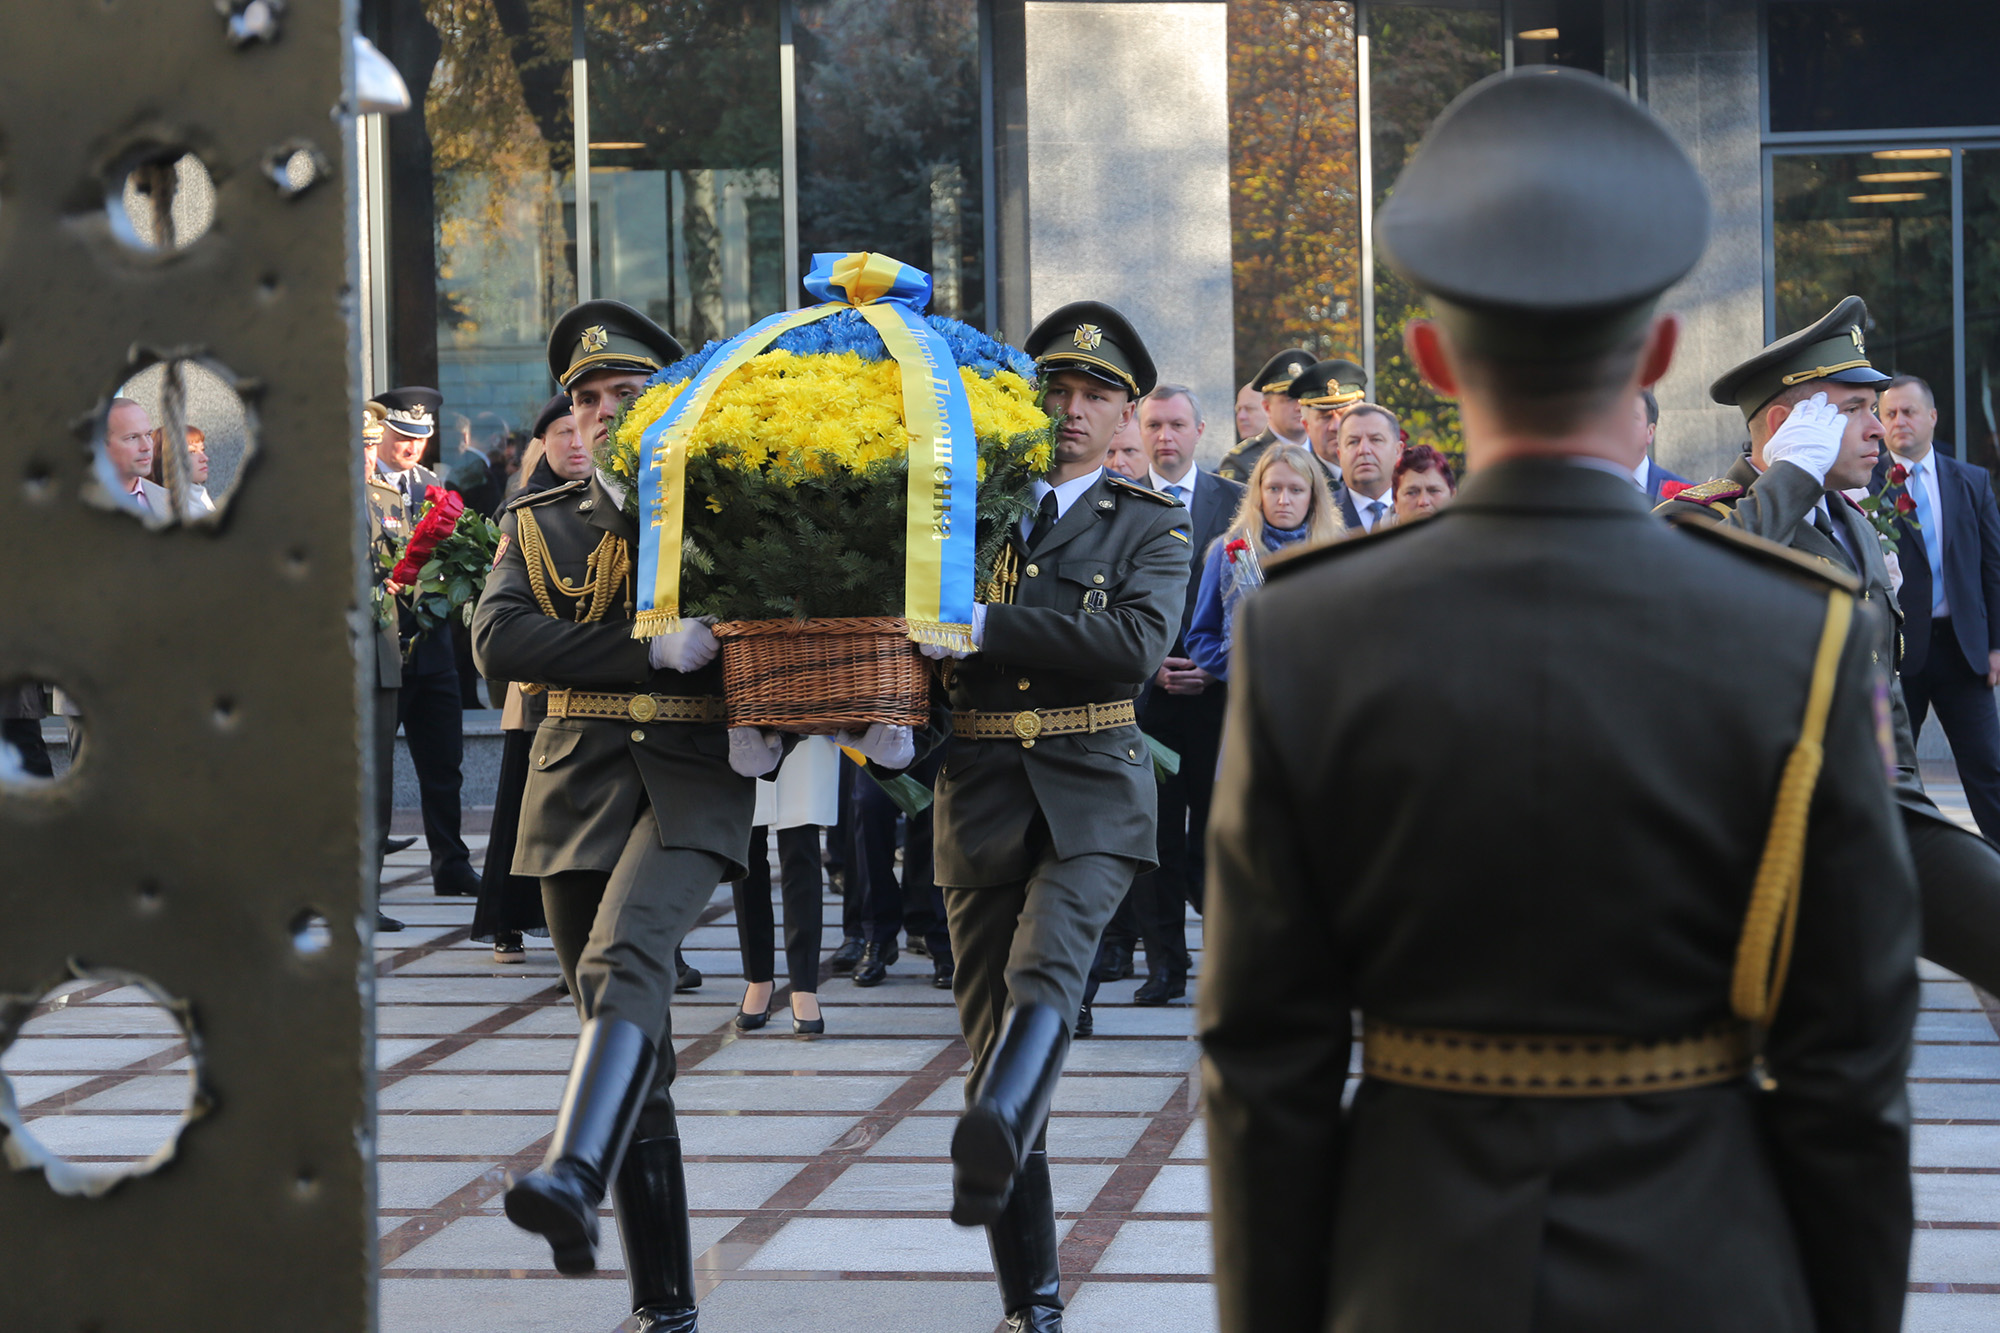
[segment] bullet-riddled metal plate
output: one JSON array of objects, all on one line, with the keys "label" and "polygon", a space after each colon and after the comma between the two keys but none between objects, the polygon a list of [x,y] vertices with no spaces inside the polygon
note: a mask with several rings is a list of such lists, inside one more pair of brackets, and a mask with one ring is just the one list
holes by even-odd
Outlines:
[{"label": "bullet-riddled metal plate", "polygon": [[[0,782],[0,996],[41,996],[73,974],[143,977],[199,1037],[201,1103],[167,1162],[100,1195],[57,1192],[41,1170],[0,1164],[0,1324],[12,1333],[365,1329],[373,1323],[371,976],[363,931],[370,887],[362,797],[366,700],[357,670],[360,535],[346,228],[353,183],[342,108],[351,50],[351,6],[339,0],[44,0],[0,5],[0,683],[54,683],[70,698],[86,741],[75,772],[48,783]],[[150,525],[88,502],[90,420],[138,363],[179,354],[229,373],[257,440],[218,522]]]}]

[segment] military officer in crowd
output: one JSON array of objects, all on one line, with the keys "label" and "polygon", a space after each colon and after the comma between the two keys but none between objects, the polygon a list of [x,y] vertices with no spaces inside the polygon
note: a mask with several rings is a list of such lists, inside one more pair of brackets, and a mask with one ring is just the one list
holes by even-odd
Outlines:
[{"label": "military officer in crowd", "polygon": [[[1859,296],[1848,296],[1815,323],[1772,344],[1716,380],[1710,397],[1744,412],[1751,444],[1727,475],[1680,492],[1656,511],[1677,521],[1721,521],[1858,576],[1864,599],[1886,611],[1873,655],[1889,671],[1901,664],[1901,614],[1875,527],[1844,491],[1867,486],[1884,444],[1884,427],[1875,413],[1879,388],[1892,377],[1872,366],[1865,348],[1866,305]],[[1895,792],[1921,889],[1924,955],[1990,991],[2000,989],[2000,851],[1946,817],[1924,791],[1900,681],[1893,681],[1890,700],[1897,775]]]},{"label": "military officer in crowd", "polygon": [[[1677,528],[1654,520],[1626,465],[1633,398],[1667,371],[1681,326],[1655,304],[1705,249],[1709,212],[1703,181],[1663,124],[1619,88],[1583,72],[1537,67],[1488,78],[1445,109],[1404,172],[1378,223],[1383,254],[1435,312],[1405,333],[1413,364],[1462,410],[1469,473],[1452,508],[1272,564],[1267,587],[1238,614],[1226,747],[1213,817],[1206,971],[1200,1002],[1220,1324],[1225,1333],[1462,1333],[1466,1329],[1897,1333],[1906,1285],[1912,1220],[1904,1075],[1916,1005],[1917,900],[1879,738],[1881,606],[1845,571],[1716,524]],[[1345,1108],[1352,1011],[1361,1012],[1363,1079]],[[1443,813],[1440,792],[1476,793]]]},{"label": "military officer in crowd", "polygon": [[[685,1333],[697,1324],[683,1163],[670,1089],[675,1069],[669,1008],[676,981],[674,953],[718,883],[742,874],[754,806],[754,781],[732,768],[715,636],[697,619],[649,641],[631,638],[638,529],[623,487],[586,465],[579,477],[515,497],[503,511],[501,548],[474,617],[474,651],[483,674],[545,689],[546,716],[534,737],[512,873],[541,879],[546,925],[583,1025],[544,1165],[511,1184],[504,1201],[508,1218],[550,1241],[557,1270],[570,1275],[594,1271],[598,1206],[612,1193],[639,1329]],[[683,356],[676,340],[637,311],[616,301],[591,301],[573,308],[556,323],[547,346],[551,372],[570,396],[580,438],[601,444],[619,408],[658,370]]]},{"label": "military officer in crowd", "polygon": [[[1325,471],[1330,486],[1338,488],[1341,478],[1336,445],[1340,423],[1347,409],[1365,399],[1367,378],[1364,368],[1348,360],[1336,358],[1317,362],[1295,377],[1286,392],[1300,407],[1309,449]],[[1348,527],[1358,526],[1350,519]]]},{"label": "military officer in crowd", "polygon": [[948,708],[924,747],[947,745],[935,801],[935,877],[944,892],[956,969],[953,991],[972,1061],[965,1112],[952,1138],[954,1222],[986,1227],[1009,1330],[1049,1333],[1061,1327],[1057,1236],[1045,1138],[1048,1111],[1100,935],[1138,872],[1156,866],[1156,788],[1149,748],[1136,723],[1134,700],[1166,656],[1180,625],[1191,548],[1187,510],[1177,499],[1104,470],[1111,438],[1157,381],[1154,365],[1138,333],[1118,311],[1096,301],[1065,304],[1040,322],[1022,345],[1036,363],[1057,435],[1054,465],[1034,486],[1037,510],[1009,533],[994,576],[974,611],[975,654],[947,665]]},{"label": "military officer in crowd", "polygon": [[[397,697],[397,721],[403,731],[418,784],[434,890],[438,895],[476,895],[480,884],[461,833],[463,710],[457,666],[450,631],[444,626],[420,634],[412,616],[399,611],[402,666]],[[382,428],[376,448],[378,477],[397,493],[398,546],[404,543],[422,514],[427,488],[446,486],[442,478],[418,461],[436,428],[443,397],[433,388],[414,386],[387,391],[370,400]]]},{"label": "military officer in crowd", "polygon": [[1288,348],[1272,357],[1251,381],[1261,394],[1267,418],[1266,429],[1232,447],[1217,466],[1216,475],[1238,484],[1246,482],[1264,450],[1278,440],[1302,446],[1307,445],[1307,437],[1299,403],[1287,394],[1294,378],[1308,369],[1316,359],[1302,348]]},{"label": "military officer in crowd", "polygon": [[[372,577],[380,600],[371,608],[376,616],[376,688],[374,694],[375,809],[378,833],[377,890],[379,895],[381,855],[413,846],[414,838],[390,839],[393,810],[394,740],[398,724],[398,696],[403,674],[395,595],[382,585],[408,535],[402,492],[382,475],[377,462],[386,409],[372,400],[364,409],[363,441],[365,497],[370,515],[369,543]],[[404,929],[404,923],[381,912],[377,907],[377,932],[392,932]]]}]

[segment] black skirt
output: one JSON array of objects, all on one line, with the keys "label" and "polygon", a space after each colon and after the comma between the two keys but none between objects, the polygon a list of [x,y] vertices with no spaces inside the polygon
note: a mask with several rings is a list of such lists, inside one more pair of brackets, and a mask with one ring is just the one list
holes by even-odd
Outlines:
[{"label": "black skirt", "polygon": [[486,859],[472,927],[472,940],[491,941],[498,933],[522,933],[547,936],[539,880],[512,874],[512,863],[534,734],[533,730],[506,730]]}]

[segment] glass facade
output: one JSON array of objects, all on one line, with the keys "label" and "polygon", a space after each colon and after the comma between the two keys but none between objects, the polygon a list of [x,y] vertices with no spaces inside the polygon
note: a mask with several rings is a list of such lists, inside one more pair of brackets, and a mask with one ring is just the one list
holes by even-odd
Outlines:
[{"label": "glass facade", "polygon": [[[445,449],[465,425],[518,437],[551,391],[544,338],[559,313],[582,297],[617,298],[643,311],[692,349],[807,299],[795,283],[817,249],[879,249],[933,273],[936,311],[988,325],[987,184],[980,0],[363,0],[362,25],[410,84],[414,110],[382,120],[387,334],[375,385],[435,384],[446,397]],[[581,151],[586,169],[580,230],[575,163]]]},{"label": "glass facade", "polygon": [[1938,438],[1961,457],[2000,472],[1992,381],[2000,360],[2000,269],[1991,240],[2000,222],[2000,105],[1991,95],[1985,55],[2000,43],[2000,6],[1956,0],[1912,0],[1892,6],[1770,0],[1765,31],[1768,264],[1767,334],[1773,338],[1801,326],[1851,292],[1869,304],[1868,352],[1879,367],[1924,378],[1932,387],[1939,411]]}]

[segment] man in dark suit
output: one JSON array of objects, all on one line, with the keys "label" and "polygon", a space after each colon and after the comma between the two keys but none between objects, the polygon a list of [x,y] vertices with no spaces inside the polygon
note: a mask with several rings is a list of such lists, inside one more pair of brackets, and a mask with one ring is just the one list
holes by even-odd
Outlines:
[{"label": "man in dark suit", "polygon": [[1937,414],[1930,386],[1916,376],[1898,375],[1882,389],[1879,413],[1892,451],[1878,465],[1875,485],[1879,489],[1891,464],[1899,460],[1908,471],[1905,492],[1914,502],[1915,525],[1899,517],[1897,554],[1904,580],[1898,596],[1905,618],[1902,682],[1913,735],[1920,734],[1928,711],[1934,709],[1949,741],[1972,814],[1986,838],[2000,843],[2000,713],[1996,713],[1993,689],[2000,681],[2000,517],[1988,472],[1950,457],[1934,442]]},{"label": "man in dark suit", "polygon": [[1226,700],[1226,685],[1188,658],[1185,640],[1202,571],[1201,554],[1228,529],[1242,500],[1243,487],[1196,467],[1193,457],[1206,425],[1197,398],[1186,385],[1160,384],[1141,402],[1138,417],[1150,460],[1149,485],[1181,501],[1190,510],[1193,561],[1174,645],[1149,685],[1141,705],[1141,725],[1146,733],[1180,755],[1179,772],[1159,782],[1158,869],[1137,875],[1130,896],[1138,931],[1146,946],[1149,976],[1133,995],[1137,1005],[1160,1005],[1185,995],[1189,958],[1185,936],[1185,904],[1201,909],[1205,870],[1204,841]]},{"label": "man in dark suit", "polygon": [[1643,438],[1639,460],[1633,469],[1634,482],[1642,492],[1657,503],[1662,497],[1662,487],[1669,482],[1687,486],[1688,480],[1660,466],[1653,459],[1659,413],[1657,398],[1653,390],[1649,387],[1641,389],[1634,407],[1634,430]]},{"label": "man in dark suit", "polygon": [[[1621,88],[1579,71],[1535,66],[1483,80],[1433,125],[1378,218],[1380,253],[1436,312],[1405,330],[1411,363],[1463,412],[1468,476],[1455,502],[1434,517],[1277,560],[1235,620],[1227,746],[1215,799],[1201,1021],[1219,1324],[1223,1333],[1758,1329],[1898,1333],[1913,1228],[1905,1070],[1917,1000],[1917,897],[1885,770],[1881,605],[1860,601],[1852,574],[1715,523],[1679,530],[1653,520],[1630,478],[1630,400],[1669,370],[1681,324],[1656,303],[1704,251],[1709,213],[1702,179],[1668,129]],[[1345,1094],[1357,1009],[1363,1079]],[[1448,788],[1482,795],[1447,811],[1436,796]]]},{"label": "man in dark suit", "polygon": [[[447,630],[418,634],[412,616],[401,614],[402,676],[397,696],[397,714],[417,777],[434,888],[438,895],[478,895],[479,881],[460,831],[463,746],[463,706],[452,638]],[[396,491],[401,502],[388,510],[400,525],[403,543],[420,519],[428,487],[445,487],[443,479],[417,461],[436,429],[442,395],[428,387],[404,387],[379,394],[371,401],[383,418],[377,457],[381,480]]]},{"label": "man in dark suit", "polygon": [[1348,533],[1372,533],[1393,515],[1392,471],[1403,450],[1399,420],[1387,409],[1372,403],[1358,403],[1343,414],[1337,431],[1337,449],[1343,481],[1334,493]]}]

